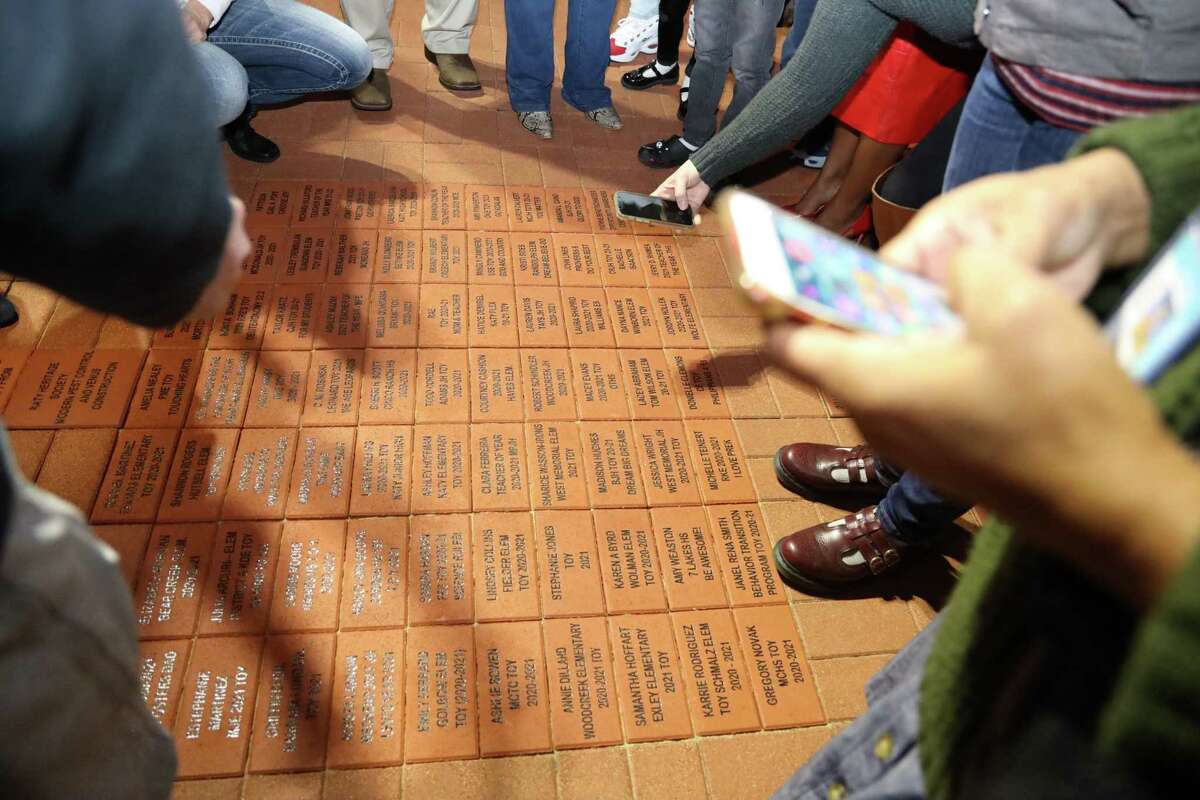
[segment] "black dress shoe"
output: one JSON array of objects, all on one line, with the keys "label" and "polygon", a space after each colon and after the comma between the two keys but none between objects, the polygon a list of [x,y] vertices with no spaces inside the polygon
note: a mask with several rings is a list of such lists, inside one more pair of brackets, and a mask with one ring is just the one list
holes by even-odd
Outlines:
[{"label": "black dress shoe", "polygon": [[664,71],[660,69],[657,61],[652,61],[642,67],[627,72],[621,76],[621,83],[625,88],[633,90],[643,90],[661,84],[675,84],[679,78],[679,67],[677,63],[669,69]]},{"label": "black dress shoe", "polygon": [[0,328],[6,328],[19,322],[19,313],[13,302],[3,295],[0,299]]},{"label": "black dress shoe", "polygon": [[680,136],[677,135],[639,147],[638,158],[640,162],[647,166],[659,168],[675,168],[686,162],[695,151],[683,144]]},{"label": "black dress shoe", "polygon": [[274,142],[258,133],[250,126],[250,121],[256,114],[248,104],[241,115],[222,129],[232,152],[243,159],[260,163],[271,163],[280,157],[280,149]]}]

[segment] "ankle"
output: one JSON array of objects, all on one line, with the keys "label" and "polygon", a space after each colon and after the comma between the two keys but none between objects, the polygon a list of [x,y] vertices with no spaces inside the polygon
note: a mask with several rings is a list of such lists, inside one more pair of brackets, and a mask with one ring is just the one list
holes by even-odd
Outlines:
[{"label": "ankle", "polygon": [[852,204],[847,204],[843,202],[839,202],[840,198],[835,197],[825,207],[821,214],[816,218],[815,222],[825,228],[835,232],[840,232],[850,227],[864,212],[867,206],[865,201]]}]

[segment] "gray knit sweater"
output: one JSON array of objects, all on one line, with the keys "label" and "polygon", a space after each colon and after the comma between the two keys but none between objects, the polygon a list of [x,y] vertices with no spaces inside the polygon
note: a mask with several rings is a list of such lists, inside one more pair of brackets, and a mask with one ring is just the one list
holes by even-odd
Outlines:
[{"label": "gray knit sweater", "polygon": [[733,122],[702,147],[691,159],[705,182],[710,186],[796,141],[828,115],[886,43],[899,22],[906,19],[947,44],[972,47],[976,42],[973,32],[974,0],[819,0],[804,41],[784,70],[775,76]]}]

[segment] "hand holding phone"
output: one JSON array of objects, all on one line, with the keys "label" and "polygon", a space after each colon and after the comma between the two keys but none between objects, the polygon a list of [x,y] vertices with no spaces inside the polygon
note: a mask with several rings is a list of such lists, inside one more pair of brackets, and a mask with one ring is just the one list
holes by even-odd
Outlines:
[{"label": "hand holding phone", "polygon": [[617,191],[614,198],[617,216],[626,220],[677,228],[690,228],[696,223],[692,211],[688,209],[680,209],[676,203],[652,196],[624,191]]},{"label": "hand holding phone", "polygon": [[740,263],[740,286],[771,317],[787,317],[825,323],[839,328],[896,336],[913,332],[956,332],[962,323],[946,304],[942,287],[881,262],[875,254],[749,193],[731,190],[723,194],[717,208],[734,245],[734,256]]}]

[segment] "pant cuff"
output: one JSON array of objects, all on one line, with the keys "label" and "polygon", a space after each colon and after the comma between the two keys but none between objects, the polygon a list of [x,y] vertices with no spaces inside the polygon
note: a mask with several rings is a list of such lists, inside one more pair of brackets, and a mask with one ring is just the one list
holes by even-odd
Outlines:
[{"label": "pant cuff", "polygon": [[465,55],[469,53],[470,37],[457,34],[450,37],[442,35],[422,35],[424,47],[436,54],[453,55]]},{"label": "pant cuff", "polygon": [[920,544],[924,539],[919,536],[915,538],[903,531],[897,523],[890,509],[889,499],[886,495],[877,505],[876,513],[885,534],[905,544],[914,545]]}]

